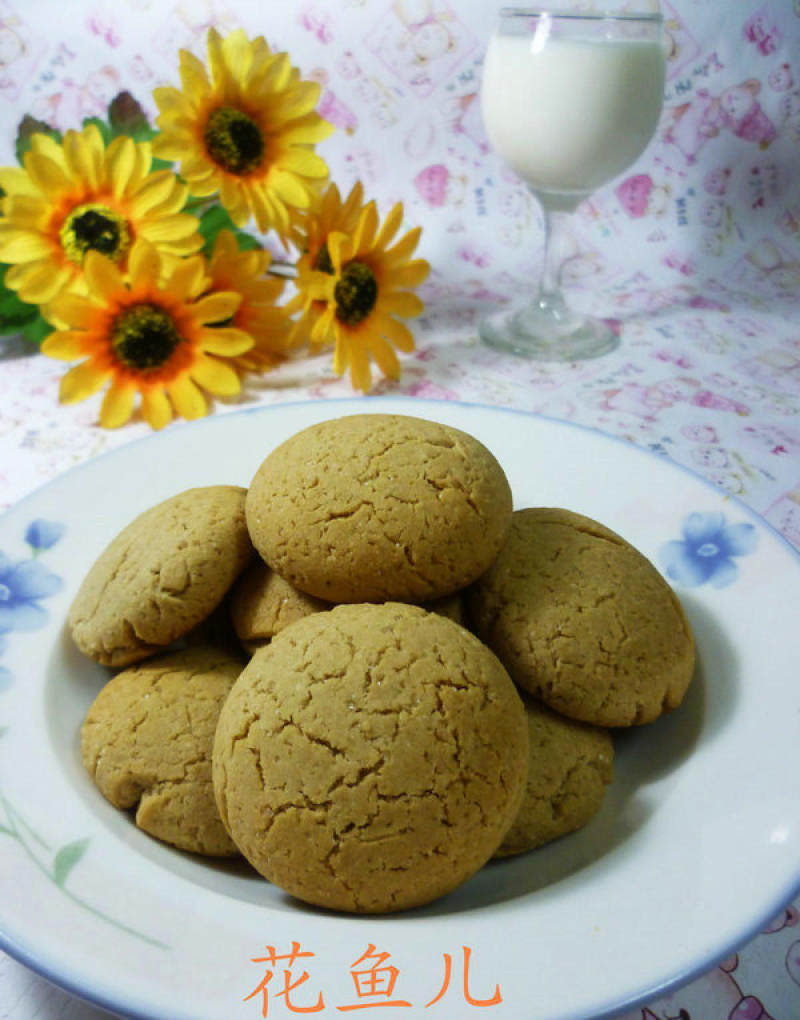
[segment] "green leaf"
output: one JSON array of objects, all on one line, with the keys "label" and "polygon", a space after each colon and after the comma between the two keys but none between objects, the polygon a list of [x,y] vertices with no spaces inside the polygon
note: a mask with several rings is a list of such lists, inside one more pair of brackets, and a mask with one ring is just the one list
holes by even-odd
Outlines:
[{"label": "green leaf", "polygon": [[43,133],[61,143],[62,134],[45,122],[32,117],[26,114],[19,123],[15,145],[15,151],[18,162],[22,165],[24,155],[30,150],[32,134]]},{"label": "green leaf", "polygon": [[55,329],[52,325],[46,321],[40,313],[37,317],[26,323],[22,329],[22,335],[26,341],[36,346],[40,346],[43,341]]},{"label": "green leaf", "polygon": [[88,837],[64,845],[56,854],[53,867],[53,879],[57,886],[63,887],[71,871],[82,857],[89,843]]},{"label": "green leaf", "polygon": [[0,335],[14,334],[20,332],[26,324],[36,319],[39,315],[39,310],[37,306],[22,301],[15,292],[6,287],[4,280],[8,266],[0,264]]},{"label": "green leaf", "polygon": [[262,246],[256,238],[236,227],[227,211],[220,205],[216,204],[211,206],[202,213],[199,220],[199,232],[206,239],[202,251],[206,256],[210,256],[213,250],[215,240],[221,230],[226,229],[233,233],[237,240],[240,250],[247,250],[260,249]]}]

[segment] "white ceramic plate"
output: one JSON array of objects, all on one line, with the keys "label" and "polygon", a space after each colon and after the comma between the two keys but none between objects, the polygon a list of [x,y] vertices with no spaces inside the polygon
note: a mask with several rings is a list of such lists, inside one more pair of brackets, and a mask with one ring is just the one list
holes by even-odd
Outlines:
[{"label": "white ceramic plate", "polygon": [[[707,969],[767,923],[796,894],[800,880],[800,686],[796,672],[800,573],[797,553],[746,507],[671,463],[587,429],[519,413],[459,404],[387,399],[296,404],[225,415],[169,430],[88,462],[22,501],[0,520],[0,940],[5,950],[73,992],[119,1012],[161,1020],[210,1020],[291,1016],[300,1010],[325,1017],[396,1001],[396,1016],[461,1018],[482,1002],[485,1016],[521,1020],[573,1020],[619,1012]],[[62,623],[77,586],[96,555],[135,514],[194,484],[247,483],[270,448],[313,421],[363,411],[410,413],[449,423],[472,433],[492,449],[507,471],[518,507],[549,504],[583,512],[618,530],[672,578],[697,635],[701,666],[681,710],[648,727],[618,735],[615,779],[600,813],[584,830],[534,853],[491,864],[449,897],[404,915],[360,918],[324,913],[295,902],[244,868],[195,859],[151,840],[104,801],[83,772],[79,755],[79,726],[106,673],[72,649]]]}]

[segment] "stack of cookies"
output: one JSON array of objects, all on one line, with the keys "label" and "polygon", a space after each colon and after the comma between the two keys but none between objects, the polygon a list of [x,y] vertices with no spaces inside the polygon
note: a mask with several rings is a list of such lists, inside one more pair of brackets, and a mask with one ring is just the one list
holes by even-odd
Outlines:
[{"label": "stack of cookies", "polygon": [[[101,792],[120,809],[135,809],[136,824],[161,840],[201,854],[242,854],[267,879],[306,902],[358,914],[397,911],[429,902],[466,881],[491,858],[527,851],[583,826],[599,809],[614,766],[610,728],[646,723],[679,704],[694,672],[694,643],[679,602],[653,566],[623,539],[594,521],[563,509],[512,510],[512,494],[502,467],[482,443],[458,429],[412,417],[377,414],[324,421],[291,437],[266,458],[246,490],[222,485],[187,491],[144,513],[114,540],[89,572],[70,610],[70,630],[79,648],[98,662],[123,669],[109,680],[90,709],[81,733],[84,763]],[[236,643],[220,638],[220,614],[233,625]]]}]

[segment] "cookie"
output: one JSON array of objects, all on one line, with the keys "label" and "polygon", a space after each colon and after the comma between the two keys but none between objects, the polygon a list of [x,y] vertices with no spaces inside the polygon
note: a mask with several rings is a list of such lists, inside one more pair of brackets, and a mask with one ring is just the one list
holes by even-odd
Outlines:
[{"label": "cookie", "polygon": [[230,613],[234,628],[238,637],[247,648],[252,651],[269,640],[291,623],[308,615],[331,608],[330,604],[301,592],[269,567],[260,557],[256,557],[237,581],[231,594]]},{"label": "cookie", "polygon": [[70,608],[68,623],[73,638],[80,651],[101,664],[117,667],[128,665],[161,650],[204,620],[214,610],[251,557],[252,551],[244,514],[245,489],[224,485],[191,489],[170,498],[136,517],[107,547],[88,572]]},{"label": "cookie", "polygon": [[475,580],[490,565],[504,541],[510,521],[511,494],[507,478],[494,456],[476,439],[457,429],[414,417],[366,413],[325,421],[299,432],[275,449],[264,461],[251,482],[246,503],[247,524],[255,547],[269,565],[301,591],[333,603],[395,600],[418,603],[449,595]]},{"label": "cookie", "polygon": [[[255,557],[236,583],[230,597],[230,615],[236,635],[248,651],[253,652],[290,624],[313,613],[330,609],[332,604],[301,592],[269,567],[259,557]],[[463,602],[460,592],[427,604],[422,608],[439,613],[465,626]]]},{"label": "cookie", "polygon": [[290,894],[312,904],[355,913],[391,912],[423,904],[450,891],[477,871],[494,853],[519,810],[527,774],[527,726],[520,696],[497,658],[470,633],[446,618],[407,604],[342,605],[297,621],[256,652],[234,686],[220,715],[213,752],[214,789],[223,821],[242,853],[260,873]]},{"label": "cookie", "polygon": [[524,699],[528,726],[529,744],[528,776],[525,794],[518,814],[495,855],[499,857],[520,853],[543,845],[582,827],[595,815],[602,805],[606,788],[613,778],[613,742],[608,730],[566,718],[526,695]]},{"label": "cookie", "polygon": [[81,751],[85,768],[104,797],[118,809],[135,809],[136,825],[149,834],[180,849],[206,855],[233,855],[239,853],[221,823],[214,796],[211,773],[211,750],[220,709],[243,665],[239,660],[208,645],[162,655],[119,672],[101,690],[89,710],[81,730]]},{"label": "cookie", "polygon": [[469,614],[476,634],[494,650],[518,685],[564,715],[597,725],[613,727],[647,723],[680,704],[692,678],[695,659],[694,640],[686,617],[674,592],[646,557],[613,531],[587,517],[563,509],[533,508],[514,512],[508,540],[498,558],[469,594]]}]

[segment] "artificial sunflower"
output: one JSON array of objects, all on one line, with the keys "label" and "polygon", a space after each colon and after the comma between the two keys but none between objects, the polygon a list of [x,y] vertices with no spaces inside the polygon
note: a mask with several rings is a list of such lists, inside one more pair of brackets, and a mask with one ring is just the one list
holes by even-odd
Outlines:
[{"label": "artificial sunflower", "polygon": [[[306,280],[309,273],[316,271],[331,273],[333,269],[327,245],[329,236],[335,232],[350,234],[356,230],[363,207],[363,185],[357,181],[344,201],[336,184],[331,182],[314,207],[298,218],[298,231],[293,240],[303,253],[296,263],[296,277]],[[327,308],[327,300],[314,300],[306,293],[306,289],[301,283],[297,294],[286,304],[286,311],[290,316],[302,308],[302,314],[292,328],[291,343],[309,336],[314,325]]]},{"label": "artificial sunflower", "polygon": [[110,381],[100,412],[100,424],[111,429],[128,421],[139,393],[143,417],[156,430],[170,422],[174,412],[190,420],[208,413],[204,391],[217,396],[235,395],[240,389],[240,378],[229,362],[253,346],[253,339],[238,327],[216,325],[236,315],[242,296],[232,292],[209,292],[205,258],[198,255],[183,260],[165,274],[157,250],[142,239],[133,244],[128,261],[128,279],[123,275],[113,261],[93,250],[87,254],[84,266],[89,295],[61,295],[52,304],[53,315],[69,327],[53,332],[42,344],[43,353],[66,362],[85,359],[65,373],[60,386],[60,401],[71,404],[89,397]]},{"label": "artificial sunflower", "polygon": [[303,267],[296,279],[297,295],[288,307],[304,307],[300,322],[306,325],[311,346],[315,348],[331,341],[335,343],[333,368],[340,376],[349,368],[353,387],[366,392],[371,386],[370,360],[374,360],[385,377],[399,379],[401,369],[394,349],[409,353],[414,350],[414,339],[409,329],[401,320],[419,315],[425,306],[412,290],[426,278],[430,270],[427,260],[411,258],[419,240],[421,228],[414,228],[392,244],[402,223],[403,207],[399,202],[392,208],[381,227],[374,201],[359,211],[355,228],[351,234],[336,230],[329,233],[310,264]]},{"label": "artificial sunflower", "polygon": [[217,236],[208,268],[212,291],[238,292],[242,301],[231,319],[224,325],[232,325],[250,335],[254,342],[249,350],[231,359],[231,364],[242,372],[260,372],[268,370],[282,361],[288,346],[289,322],[286,312],[277,302],[283,291],[284,281],[278,277],[267,275],[271,264],[271,255],[265,250],[241,251],[235,237],[230,231],[222,230]]},{"label": "artificial sunflower", "polygon": [[243,29],[236,30],[223,39],[212,27],[207,38],[210,77],[201,61],[185,49],[180,52],[180,74],[183,91],[170,87],[157,88],[153,94],[160,112],[157,122],[160,132],[154,144],[157,155],[181,163],[181,173],[194,196],[203,197],[219,192],[219,200],[240,228],[253,216],[262,233],[273,228],[285,239],[292,231],[291,209],[305,209],[312,201],[315,183],[327,176],[327,165],[311,148],[330,134],[334,128],[314,111],[321,90],[318,83],[301,80],[287,53],[273,53],[262,36],[250,41]]},{"label": "artificial sunflower", "polygon": [[132,245],[140,237],[154,244],[164,254],[180,257],[194,253],[203,245],[196,217],[181,212],[188,192],[184,184],[169,170],[151,171],[152,156],[150,143],[136,143],[126,135],[114,139],[107,148],[97,127],[91,124],[79,132],[69,130],[61,143],[42,133],[33,134],[23,167],[0,167],[0,186],[5,194],[0,205],[0,262],[10,264],[4,283],[29,304],[46,304],[62,292],[86,293],[84,266],[88,252],[99,252],[124,269]]}]

